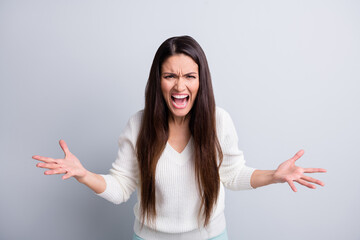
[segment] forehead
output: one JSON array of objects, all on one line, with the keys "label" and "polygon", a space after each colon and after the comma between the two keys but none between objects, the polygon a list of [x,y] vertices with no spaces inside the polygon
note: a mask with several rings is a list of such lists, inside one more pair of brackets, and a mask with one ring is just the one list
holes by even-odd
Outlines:
[{"label": "forehead", "polygon": [[178,54],[168,57],[163,63],[161,69],[162,72],[181,72],[185,73],[192,72],[198,72],[198,66],[194,60],[190,57],[184,54]]}]

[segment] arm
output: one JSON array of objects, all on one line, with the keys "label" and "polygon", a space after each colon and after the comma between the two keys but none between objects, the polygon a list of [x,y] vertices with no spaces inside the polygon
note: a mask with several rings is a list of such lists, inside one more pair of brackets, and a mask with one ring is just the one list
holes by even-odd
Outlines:
[{"label": "arm", "polygon": [[274,180],[274,176],[275,170],[255,170],[252,175],[251,178],[250,183],[253,188],[257,188],[263,186],[265,186],[271,184],[276,183]]},{"label": "arm", "polygon": [[79,182],[84,184],[98,194],[104,192],[106,188],[106,184],[104,178],[97,174],[91,172],[85,169],[80,162],[77,157],[70,152],[64,140],[60,140],[59,144],[64,152],[65,156],[63,159],[55,159],[36,155],[32,158],[39,161],[42,161],[35,166],[42,168],[50,169],[44,172],[45,175],[66,174],[61,178],[64,180],[73,177]]},{"label": "arm", "polygon": [[229,114],[224,110],[218,107],[216,109],[216,120],[217,134],[222,150],[223,156],[223,160],[221,164],[219,169],[220,179],[226,188],[233,190],[239,190],[252,189],[250,182],[251,177],[255,169],[250,167],[246,166],[243,152],[238,148],[238,139],[235,127],[231,118]]},{"label": "arm", "polygon": [[101,197],[115,204],[119,204],[128,200],[137,187],[138,177],[138,166],[135,149],[136,142],[142,118],[142,111],[140,111],[132,116],[119,138],[118,144],[119,146],[118,155],[116,160],[112,165],[109,174],[103,175],[96,174],[86,170],[81,164],[79,160],[69,150],[66,144],[63,140],[60,141],[60,145],[65,154],[64,159],[56,159],[38,156],[33,156],[33,158],[42,162],[37,164],[37,167],[50,169],[44,172],[45,175],[61,174],[65,174],[61,179],[66,179],[73,177],[79,182],[87,186]]},{"label": "arm", "polygon": [[316,187],[313,183],[317,184],[321,186],[325,186],[323,182],[317,179],[304,175],[304,173],[317,173],[326,172],[326,170],[321,168],[305,168],[299,167],[295,165],[295,161],[299,159],[304,153],[304,151],[300,150],[293,157],[279,165],[279,167],[275,170],[255,170],[252,175],[250,181],[253,188],[264,186],[275,183],[282,183],[287,182],[293,191],[296,192],[297,190],[293,182],[296,182],[309,188],[315,189]]},{"label": "arm", "polygon": [[97,194],[103,193],[105,191],[106,187],[106,183],[104,179],[101,175],[88,171],[87,171],[86,175],[80,179],[78,179],[79,182],[85,185],[91,189]]}]

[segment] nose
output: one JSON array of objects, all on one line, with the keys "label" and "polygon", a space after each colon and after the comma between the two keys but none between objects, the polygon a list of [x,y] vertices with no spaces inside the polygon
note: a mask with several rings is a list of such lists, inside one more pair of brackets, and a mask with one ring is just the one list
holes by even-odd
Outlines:
[{"label": "nose", "polygon": [[177,78],[175,85],[175,90],[179,91],[177,92],[181,92],[185,90],[186,90],[186,88],[185,79],[182,77],[178,77],[180,78]]}]

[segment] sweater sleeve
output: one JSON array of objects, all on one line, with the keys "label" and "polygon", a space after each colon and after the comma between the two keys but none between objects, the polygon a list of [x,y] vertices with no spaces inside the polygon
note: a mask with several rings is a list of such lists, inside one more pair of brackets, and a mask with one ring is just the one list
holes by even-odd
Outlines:
[{"label": "sweater sleeve", "polygon": [[223,155],[223,160],[219,170],[220,179],[226,188],[233,190],[252,189],[250,182],[251,176],[255,169],[247,166],[246,167],[243,153],[238,147],[238,137],[232,120],[229,114],[224,110],[218,107],[216,109],[217,132],[219,141],[222,149]]},{"label": "sweater sleeve", "polygon": [[112,167],[107,175],[101,175],[104,179],[106,183],[106,187],[105,191],[97,195],[115,204],[119,204],[128,200],[130,196],[135,190],[138,184],[139,174],[138,164],[135,150],[137,138],[141,122],[142,111],[140,111],[132,116],[129,120],[125,128],[121,134],[118,141],[118,148],[119,146],[117,157],[115,161],[112,165]]}]

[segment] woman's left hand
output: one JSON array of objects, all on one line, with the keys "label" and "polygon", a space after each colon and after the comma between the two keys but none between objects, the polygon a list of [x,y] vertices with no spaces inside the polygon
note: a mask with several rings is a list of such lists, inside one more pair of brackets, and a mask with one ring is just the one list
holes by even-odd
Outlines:
[{"label": "woman's left hand", "polygon": [[326,172],[326,170],[321,168],[303,168],[295,165],[295,161],[299,159],[304,153],[304,150],[300,150],[290,159],[286,161],[279,165],[279,167],[275,170],[274,177],[274,181],[280,183],[287,182],[293,191],[296,192],[297,190],[294,184],[294,181],[309,188],[315,189],[316,187],[313,183],[317,184],[321,186],[325,186],[323,182],[317,179],[304,175],[304,173],[317,173]]}]

